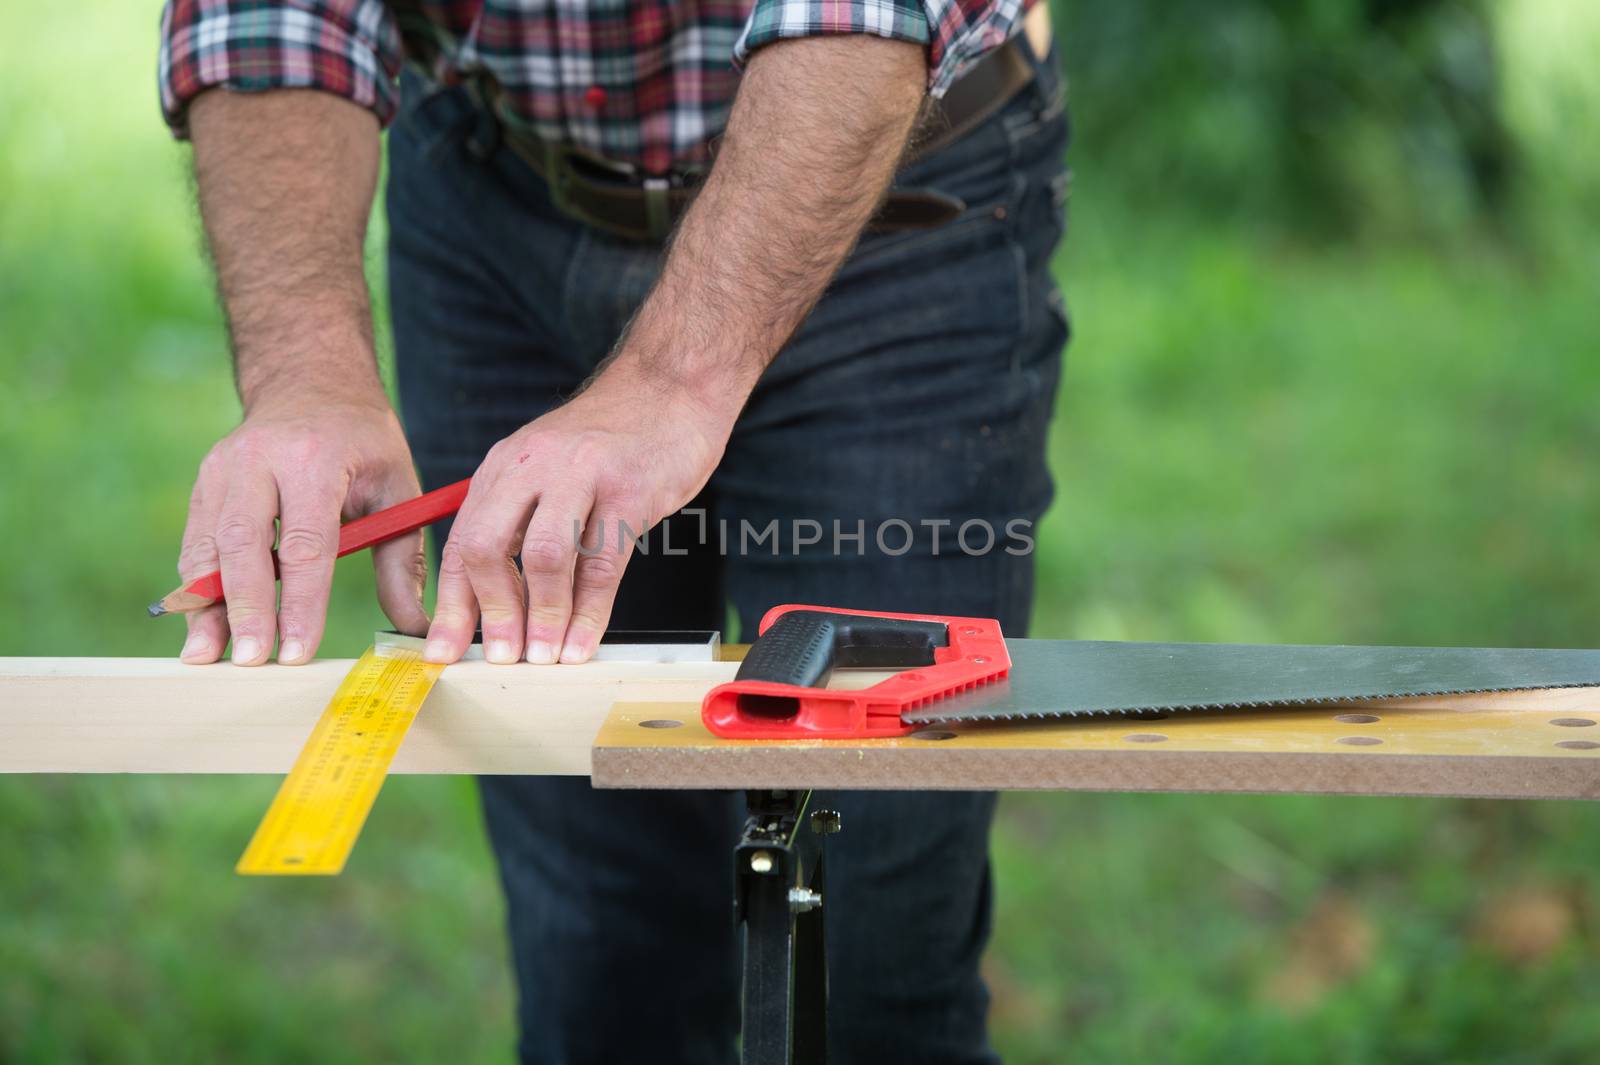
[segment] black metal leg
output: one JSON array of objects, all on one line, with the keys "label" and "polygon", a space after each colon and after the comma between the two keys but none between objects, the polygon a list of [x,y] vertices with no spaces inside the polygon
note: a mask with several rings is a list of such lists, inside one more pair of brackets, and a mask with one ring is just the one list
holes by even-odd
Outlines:
[{"label": "black metal leg", "polygon": [[746,900],[742,1040],[742,1059],[745,1065],[791,1065],[794,1009],[792,981],[793,967],[793,920],[784,891],[776,890],[782,883],[773,876],[772,887],[752,891]]},{"label": "black metal leg", "polygon": [[792,1043],[794,1065],[825,1065],[827,1058],[827,982],[824,913],[821,903],[825,861],[820,851],[809,886],[816,897],[816,904],[809,909],[794,914],[793,949],[794,967]]},{"label": "black metal leg", "polygon": [[735,912],[744,930],[744,961],[742,1060],[745,1065],[825,1065],[827,987],[823,912],[822,839],[841,827],[837,813],[819,810],[808,817],[809,791],[751,791],[747,796],[749,815],[735,854]]}]

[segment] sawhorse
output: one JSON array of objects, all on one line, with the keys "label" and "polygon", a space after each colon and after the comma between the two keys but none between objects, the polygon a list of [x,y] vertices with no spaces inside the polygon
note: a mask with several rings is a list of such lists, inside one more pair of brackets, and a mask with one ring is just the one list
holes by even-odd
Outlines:
[{"label": "sawhorse", "polygon": [[827,1059],[827,982],[824,915],[826,838],[842,829],[839,813],[825,809],[810,809],[812,792],[803,790],[749,790],[747,794],[747,819],[734,853],[734,897],[736,918],[744,933],[742,1065],[822,1065]]}]

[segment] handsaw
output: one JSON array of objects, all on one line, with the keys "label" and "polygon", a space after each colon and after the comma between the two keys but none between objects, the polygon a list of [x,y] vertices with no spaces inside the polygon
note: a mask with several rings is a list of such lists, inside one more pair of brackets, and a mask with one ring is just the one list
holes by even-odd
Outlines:
[{"label": "handsaw", "polygon": [[[707,694],[701,713],[710,732],[733,738],[851,738],[904,735],[927,724],[1275,707],[1418,696],[1600,685],[1600,650],[1392,647],[1006,640],[993,619],[881,613],[786,604],[769,611],[737,677]],[[897,675],[865,689],[843,690],[824,687],[835,667],[901,668]]]}]

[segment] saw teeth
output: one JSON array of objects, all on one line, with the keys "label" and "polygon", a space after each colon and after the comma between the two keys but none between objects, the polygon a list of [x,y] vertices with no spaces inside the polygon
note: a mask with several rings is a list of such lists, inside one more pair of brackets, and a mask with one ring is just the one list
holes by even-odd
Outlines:
[{"label": "saw teeth", "polygon": [[[1166,705],[1162,704],[1111,708],[1088,708],[1076,711],[1051,712],[1047,711],[978,713],[942,718],[932,714],[919,719],[907,718],[908,723],[920,725],[982,721],[1046,720],[1105,717],[1131,717],[1138,714],[1244,710],[1371,702],[1395,699],[1448,695],[1482,694],[1531,690],[1525,687],[1451,688],[1400,691],[1358,696],[1318,696],[1292,697],[1254,702],[1208,702]],[[1551,690],[1593,686],[1580,683],[1545,684]],[[943,696],[922,700],[908,709],[913,710],[941,701]],[[984,678],[970,687],[989,683],[998,678]]]}]

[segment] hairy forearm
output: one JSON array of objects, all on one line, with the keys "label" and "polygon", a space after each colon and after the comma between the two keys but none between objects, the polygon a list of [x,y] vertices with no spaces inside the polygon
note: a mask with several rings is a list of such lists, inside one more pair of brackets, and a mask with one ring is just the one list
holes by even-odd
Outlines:
[{"label": "hairy forearm", "polygon": [[768,46],[754,56],[745,75],[717,162],[674,238],[660,280],[620,346],[613,369],[687,387],[716,410],[736,412],[762,372],[811,309],[854,244],[885,193],[923,101],[926,72],[924,52],[915,45],[867,36],[805,38]]},{"label": "hairy forearm", "polygon": [[251,94],[212,90],[193,102],[190,123],[201,212],[234,347],[238,387],[247,411],[274,398],[304,396],[308,389],[346,401],[382,403],[383,393],[374,358],[370,307],[363,269],[363,246],[378,173],[380,138],[374,115],[344,99],[313,91],[290,90]]}]

